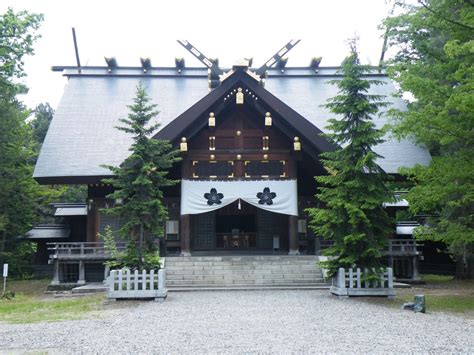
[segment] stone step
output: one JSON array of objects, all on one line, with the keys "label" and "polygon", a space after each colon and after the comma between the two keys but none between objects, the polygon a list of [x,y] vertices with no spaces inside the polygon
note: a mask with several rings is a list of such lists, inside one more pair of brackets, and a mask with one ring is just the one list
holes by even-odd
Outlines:
[{"label": "stone step", "polygon": [[317,261],[319,257],[308,255],[293,256],[283,255],[262,255],[258,256],[242,255],[236,256],[185,256],[167,257],[166,260],[168,262],[182,262],[209,261],[239,261],[243,260],[248,261],[252,260],[261,261],[261,260],[265,261],[294,260],[294,261],[313,260]]},{"label": "stone step", "polygon": [[186,286],[211,285],[215,286],[220,285],[297,285],[328,285],[323,280],[319,281],[311,280],[301,280],[295,279],[297,280],[167,280],[166,286]]},{"label": "stone step", "polygon": [[273,273],[257,274],[253,273],[237,274],[223,274],[215,272],[216,273],[210,274],[195,273],[191,274],[167,274],[166,276],[168,280],[175,279],[187,279],[210,278],[240,278],[244,279],[261,278],[269,279],[288,278],[306,278],[310,279],[321,278],[321,274],[314,274],[296,273],[292,274],[288,273]]},{"label": "stone step", "polygon": [[72,289],[72,293],[75,294],[87,294],[105,292],[109,289],[109,286],[102,283],[92,283],[76,287]]},{"label": "stone step", "polygon": [[191,292],[214,291],[260,291],[283,290],[326,290],[331,287],[328,285],[295,285],[237,285],[217,286],[213,285],[199,286],[173,286],[168,288],[169,292]]},{"label": "stone step", "polygon": [[318,256],[276,256],[268,255],[266,256],[208,256],[186,257],[174,257],[166,258],[165,265],[167,272],[167,287],[184,289],[195,288],[202,289],[213,288],[233,288],[240,289],[266,287],[270,288],[281,287],[292,289],[300,287],[328,287],[322,276],[321,270],[317,265]]},{"label": "stone step", "polygon": [[186,274],[190,271],[222,270],[223,271],[234,272],[238,271],[245,272],[281,272],[281,271],[294,273],[299,272],[320,272],[321,269],[313,267],[291,266],[271,265],[249,266],[227,266],[216,265],[212,266],[186,266],[180,267],[176,266],[172,267],[166,267],[166,271],[179,274],[180,273]]},{"label": "stone step", "polygon": [[175,274],[167,272],[165,277],[170,280],[175,279],[179,280],[182,279],[198,277],[204,277],[219,276],[228,277],[265,278],[277,278],[284,274],[285,277],[292,278],[298,277],[311,278],[319,277],[322,275],[319,273],[221,273],[217,271],[209,271],[208,273],[196,272],[192,272],[184,274]]},{"label": "stone step", "polygon": [[235,259],[213,260],[214,259],[204,260],[185,259],[177,258],[166,258],[167,264],[180,263],[240,263],[253,263],[257,262],[266,263],[284,263],[303,264],[318,263],[318,258],[308,259],[293,259],[295,258],[287,259]]},{"label": "stone step", "polygon": [[203,264],[197,263],[190,265],[184,263],[180,264],[168,264],[164,267],[169,270],[177,269],[177,270],[181,269],[204,268],[225,268],[229,269],[242,268],[252,269],[273,268],[279,268],[277,269],[285,268],[289,269],[293,268],[312,269],[321,269],[315,264],[300,264],[302,265],[294,264],[282,264],[274,263],[276,264],[264,263],[254,263],[232,264],[223,263],[215,262],[211,263],[213,264]]}]

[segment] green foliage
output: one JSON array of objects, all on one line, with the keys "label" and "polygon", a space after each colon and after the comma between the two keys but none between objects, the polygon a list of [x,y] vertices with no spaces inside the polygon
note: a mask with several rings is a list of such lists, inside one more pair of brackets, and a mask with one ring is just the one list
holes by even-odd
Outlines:
[{"label": "green foliage", "polygon": [[25,241],[21,242],[17,242],[12,244],[8,251],[4,252],[4,262],[9,264],[9,274],[13,277],[23,279],[31,278],[33,273],[31,266],[33,259],[34,255],[37,251],[37,247],[36,243]]},{"label": "green foliage", "polygon": [[43,19],[43,15],[31,14],[26,11],[22,11],[15,13],[10,7],[5,14],[0,15],[0,100],[9,99],[13,98],[17,93],[24,92],[25,88],[15,83],[14,80],[25,76],[24,67],[24,56],[34,54],[33,45],[36,40],[39,36],[36,32],[39,28],[40,24]]},{"label": "green foliage", "polygon": [[119,269],[124,268],[135,269],[140,265],[141,269],[152,270],[150,269],[158,270],[161,266],[161,262],[158,250],[153,249],[145,251],[143,255],[143,260],[141,263],[140,261],[136,246],[136,243],[130,242],[127,245],[127,249],[120,251],[117,246],[116,237],[114,236],[112,228],[110,226],[106,226],[104,234],[99,234],[99,238],[103,240],[105,249],[111,256],[112,258],[105,263],[112,269]]},{"label": "green foliage", "polygon": [[44,140],[50,124],[54,114],[54,109],[47,103],[42,104],[37,105],[34,111],[34,119],[29,122],[33,132],[33,138],[38,144],[40,148]]},{"label": "green foliage", "polygon": [[136,95],[133,104],[129,106],[130,112],[127,118],[119,119],[123,125],[117,128],[132,135],[133,143],[130,149],[131,154],[119,167],[107,166],[112,172],[114,177],[103,181],[114,186],[114,192],[107,197],[120,202],[104,212],[118,216],[125,222],[119,230],[119,236],[128,242],[127,251],[128,257],[134,260],[134,267],[144,267],[148,260],[154,263],[156,252],[156,246],[155,239],[163,236],[164,230],[163,226],[167,216],[166,206],[162,203],[163,195],[163,188],[175,185],[178,181],[168,178],[168,172],[174,163],[180,160],[178,151],[174,150],[168,141],[154,139],[149,136],[160,126],[149,122],[158,114],[156,105],[152,104],[141,83],[137,88]]},{"label": "green foliage", "polygon": [[341,71],[342,79],[331,83],[339,88],[339,94],[327,102],[326,107],[339,116],[339,119],[331,119],[328,127],[332,132],[326,136],[343,148],[320,155],[328,175],[315,177],[320,186],[316,197],[325,204],[325,208],[312,208],[307,210],[310,217],[310,226],[317,234],[325,239],[334,241],[333,247],[326,249],[326,255],[336,257],[323,264],[331,277],[341,268],[357,267],[368,268],[370,273],[369,278],[377,278],[376,274],[382,266],[381,259],[384,246],[391,231],[391,222],[381,204],[392,199],[392,195],[383,182],[389,178],[377,164],[376,159],[380,157],[371,148],[382,141],[383,132],[375,127],[372,118],[384,104],[382,96],[368,94],[369,86],[381,84],[379,81],[363,79],[363,75],[371,69],[360,64],[354,43],[350,55],[343,61]]},{"label": "green foliage", "polygon": [[[31,130],[26,122],[29,112],[16,98],[16,94],[25,92],[25,87],[17,82],[24,75],[23,66],[24,55],[33,54],[33,44],[38,36],[36,32],[42,19],[41,15],[30,14],[24,11],[16,13],[9,9],[0,17],[0,162],[0,264],[4,261],[4,257],[11,258],[13,254],[18,252],[18,271],[21,275],[24,271],[21,257],[30,244],[23,246],[17,238],[28,230],[37,219],[38,205],[38,200],[43,195],[40,187],[32,178],[32,167],[35,157],[34,145],[31,135]],[[11,265],[14,273],[17,265]]]},{"label": "green foliage", "polygon": [[409,92],[415,99],[408,104],[408,111],[392,111],[396,121],[394,128],[395,134],[402,137],[414,137],[418,143],[424,144],[430,149],[433,159],[429,167],[419,166],[401,171],[416,185],[406,197],[410,203],[412,212],[429,212],[438,214],[439,218],[431,219],[428,226],[417,230],[417,237],[445,242],[460,266],[457,272],[457,277],[474,277],[474,173],[474,73],[474,7],[470,2],[459,0],[428,0],[416,6],[404,5],[404,14],[387,19],[384,23],[388,30],[388,37],[391,44],[397,46],[400,50],[390,63],[389,71],[393,78],[400,84],[401,92]]}]

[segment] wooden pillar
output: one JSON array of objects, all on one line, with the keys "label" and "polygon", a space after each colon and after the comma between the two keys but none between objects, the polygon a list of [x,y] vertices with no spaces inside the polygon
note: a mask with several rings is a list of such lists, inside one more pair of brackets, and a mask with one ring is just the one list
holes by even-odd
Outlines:
[{"label": "wooden pillar", "polygon": [[187,214],[188,215],[180,215],[180,225],[179,229],[180,233],[181,252],[181,256],[190,256],[191,254],[190,248],[191,242],[191,215]]},{"label": "wooden pillar", "polygon": [[87,242],[97,242],[97,234],[99,230],[99,209],[97,205],[97,201],[93,200],[95,199],[90,199],[87,203],[87,207],[88,211],[87,214]]},{"label": "wooden pillar", "polygon": [[289,255],[299,255],[298,231],[298,217],[296,216],[289,216],[288,226],[289,226],[288,234],[289,236]]},{"label": "wooden pillar", "polygon": [[86,283],[85,278],[85,264],[84,260],[80,260],[79,263],[79,273],[78,284],[82,285]]}]

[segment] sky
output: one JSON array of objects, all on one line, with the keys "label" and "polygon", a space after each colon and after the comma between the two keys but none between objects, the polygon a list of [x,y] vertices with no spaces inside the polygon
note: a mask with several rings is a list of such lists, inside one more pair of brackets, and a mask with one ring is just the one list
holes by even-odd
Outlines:
[{"label": "sky", "polygon": [[105,65],[104,56],[115,56],[119,65],[140,66],[139,57],[150,57],[154,66],[174,66],[174,57],[184,57],[187,66],[202,66],[202,64],[177,43],[176,39],[186,39],[207,56],[219,58],[221,67],[230,67],[241,58],[254,57],[254,66],[261,66],[291,39],[301,39],[300,43],[288,53],[288,66],[307,66],[313,56],[323,56],[321,66],[339,65],[348,52],[347,39],[358,36],[360,57],[364,63],[377,65],[380,57],[383,40],[383,32],[378,27],[393,5],[387,0],[235,0],[203,0],[199,1],[185,0],[136,0],[132,1],[84,0],[1,0],[0,13],[11,7],[16,11],[23,10],[44,14],[44,21],[39,32],[42,37],[35,43],[35,55],[27,58],[25,68],[27,75],[24,81],[31,90],[21,98],[30,108],[42,102],[49,102],[55,109],[59,103],[66,80],[59,72],[51,72],[52,65],[76,65],[71,27],[76,27],[81,65]]}]

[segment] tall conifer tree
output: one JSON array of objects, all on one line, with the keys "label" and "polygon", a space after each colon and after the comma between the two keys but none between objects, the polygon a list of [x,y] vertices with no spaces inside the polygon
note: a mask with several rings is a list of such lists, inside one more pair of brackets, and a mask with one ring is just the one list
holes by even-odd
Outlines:
[{"label": "tall conifer tree", "polygon": [[339,89],[338,95],[328,101],[325,107],[340,117],[329,120],[328,128],[332,133],[325,135],[342,148],[335,151],[321,154],[323,164],[329,175],[315,177],[319,185],[319,192],[316,196],[326,207],[309,209],[310,225],[317,235],[334,242],[333,246],[326,251],[326,255],[335,257],[324,265],[332,277],[340,267],[358,267],[376,270],[382,266],[381,259],[384,246],[391,231],[391,221],[381,205],[392,197],[384,182],[388,177],[375,160],[381,157],[371,148],[382,142],[383,131],[377,129],[371,118],[385,105],[383,96],[367,94],[371,85],[380,85],[381,81],[364,79],[363,75],[371,69],[360,64],[354,39],[351,43],[351,54],[343,61],[340,73],[343,79],[331,81],[331,85],[336,85]]},{"label": "tall conifer tree", "polygon": [[157,105],[153,104],[141,84],[139,84],[136,93],[133,104],[128,106],[130,110],[128,117],[119,120],[124,125],[116,128],[133,136],[133,143],[130,148],[131,155],[118,167],[107,166],[112,172],[115,177],[103,181],[112,185],[115,191],[108,197],[120,202],[106,212],[120,217],[124,223],[119,231],[120,236],[128,242],[127,255],[124,261],[124,266],[133,267],[155,267],[153,260],[157,261],[154,239],[163,235],[163,224],[167,216],[167,210],[163,202],[163,188],[175,185],[178,181],[168,178],[168,172],[174,163],[180,160],[177,152],[168,141],[153,139],[150,135],[158,129],[159,125],[149,123],[158,113],[156,109]]}]

